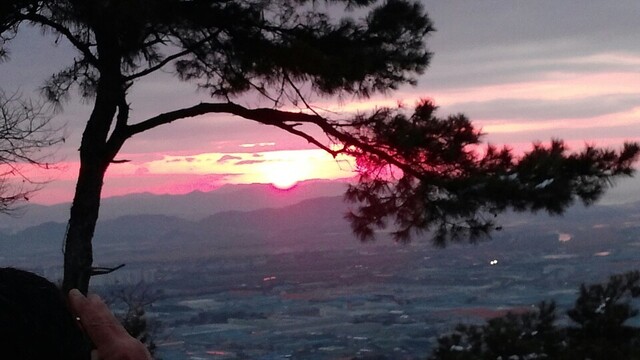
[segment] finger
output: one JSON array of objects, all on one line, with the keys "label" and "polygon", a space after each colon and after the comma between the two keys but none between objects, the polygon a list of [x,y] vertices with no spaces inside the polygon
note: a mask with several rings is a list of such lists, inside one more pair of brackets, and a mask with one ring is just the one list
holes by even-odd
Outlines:
[{"label": "finger", "polygon": [[98,295],[92,295],[86,297],[76,290],[72,290],[69,294],[69,301],[72,311],[78,316],[83,328],[94,344],[98,348],[110,345],[122,338],[128,336],[126,331]]}]

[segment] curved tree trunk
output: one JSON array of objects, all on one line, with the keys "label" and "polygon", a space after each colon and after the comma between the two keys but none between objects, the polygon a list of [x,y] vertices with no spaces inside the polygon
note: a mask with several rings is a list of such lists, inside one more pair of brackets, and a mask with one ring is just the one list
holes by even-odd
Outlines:
[{"label": "curved tree trunk", "polygon": [[102,165],[100,159],[88,159],[85,161],[81,161],[81,165],[73,203],[71,209],[65,242],[64,259],[64,269],[63,290],[66,292],[75,287],[86,294],[91,276],[93,259],[92,240],[99,213],[100,198],[106,167]]},{"label": "curved tree trunk", "polygon": [[80,150],[80,168],[66,233],[64,255],[64,269],[63,290],[67,293],[70,289],[77,288],[86,295],[92,273],[93,254],[92,247],[92,240],[99,213],[100,201],[104,177],[107,169],[119,147],[114,150],[109,148],[107,140],[119,103],[124,93],[119,81],[119,73],[113,76],[102,76],[98,84],[95,105],[83,134]]}]

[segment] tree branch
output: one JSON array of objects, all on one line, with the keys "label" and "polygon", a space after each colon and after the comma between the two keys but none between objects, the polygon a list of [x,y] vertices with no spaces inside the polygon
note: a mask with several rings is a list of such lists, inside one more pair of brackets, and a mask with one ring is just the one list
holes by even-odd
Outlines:
[{"label": "tree branch", "polygon": [[39,14],[31,13],[23,14],[22,18],[25,20],[34,22],[46,26],[50,27],[66,37],[87,59],[91,64],[97,67],[98,61],[94,54],[90,50],[89,46],[74,36],[68,28],[60,24],[53,21],[46,17]]},{"label": "tree branch", "polygon": [[[164,124],[170,123],[177,120],[212,113],[225,113],[234,115],[263,124],[275,126],[304,139],[335,156],[340,153],[350,146],[355,146],[363,151],[376,156],[391,164],[416,177],[420,178],[421,174],[385,151],[376,146],[362,141],[350,134],[339,130],[327,119],[316,114],[298,113],[284,111],[268,108],[249,109],[231,102],[224,103],[201,103],[192,107],[161,114],[136,124],[128,126],[126,136],[129,137]],[[345,145],[342,151],[332,150],[309,134],[296,128],[300,124],[309,124],[316,125],[328,136]]]},{"label": "tree branch", "polygon": [[121,264],[115,267],[92,267],[91,270],[91,276],[103,275],[111,273],[125,266],[125,264]]},{"label": "tree branch", "polygon": [[188,54],[193,51],[190,49],[186,49],[182,51],[168,56],[157,64],[149,67],[139,72],[129,75],[124,78],[125,81],[131,81],[138,78],[145,76],[156,71],[160,69],[170,62]]}]

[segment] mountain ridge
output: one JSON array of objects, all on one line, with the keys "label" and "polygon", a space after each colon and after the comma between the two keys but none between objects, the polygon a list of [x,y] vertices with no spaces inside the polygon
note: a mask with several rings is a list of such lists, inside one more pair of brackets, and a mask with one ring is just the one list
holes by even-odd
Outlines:
[{"label": "mountain ridge", "polygon": [[[247,211],[231,210],[218,212],[198,220],[190,220],[163,214],[132,214],[110,219],[102,219],[98,222],[93,243],[97,262],[133,262],[141,260],[176,260],[205,257],[214,254],[229,254],[233,255],[289,252],[320,251],[328,249],[354,249],[363,245],[357,240],[344,216],[350,207],[341,196],[326,196],[309,199],[287,206],[265,208]],[[537,216],[526,213],[509,213],[499,217],[498,223],[505,225],[503,230],[492,233],[495,242],[487,248],[517,249],[525,244],[535,251],[542,248],[563,251],[576,246],[601,247],[602,238],[610,238],[640,228],[640,203],[633,206],[628,204],[615,206],[572,207],[564,216]],[[66,226],[65,222],[46,222],[12,233],[0,234],[0,262],[13,266],[12,259],[22,259],[27,263],[37,262],[54,264],[60,262]],[[386,231],[380,231],[374,246],[392,243]],[[414,244],[428,241],[428,235],[414,239]],[[473,247],[462,246],[460,252],[473,251]],[[564,242],[560,239],[580,238],[579,241]]]},{"label": "mountain ridge", "polygon": [[[109,220],[128,215],[153,214],[174,216],[189,220],[199,220],[214,213],[231,210],[248,211],[271,207],[282,207],[294,204],[306,199],[324,196],[335,196],[342,195],[346,189],[348,182],[339,180],[332,181],[324,180],[310,180],[301,182],[287,190],[279,190],[268,184],[251,184],[225,185],[215,190],[208,192],[195,191],[190,193],[179,195],[141,193],[112,197],[103,199],[100,210],[100,220]],[[35,225],[47,222],[67,222],[69,214],[70,202],[52,205],[27,204],[21,207],[19,211],[22,215],[18,217],[5,217],[0,224],[0,230],[8,233],[19,231]]]}]

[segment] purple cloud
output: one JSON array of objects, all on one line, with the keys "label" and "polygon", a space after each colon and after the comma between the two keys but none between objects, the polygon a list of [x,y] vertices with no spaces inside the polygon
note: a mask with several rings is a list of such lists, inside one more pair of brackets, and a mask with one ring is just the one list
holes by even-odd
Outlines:
[{"label": "purple cloud", "polygon": [[215,162],[220,163],[224,163],[231,160],[239,160],[242,158],[240,157],[229,155],[224,155]]}]

